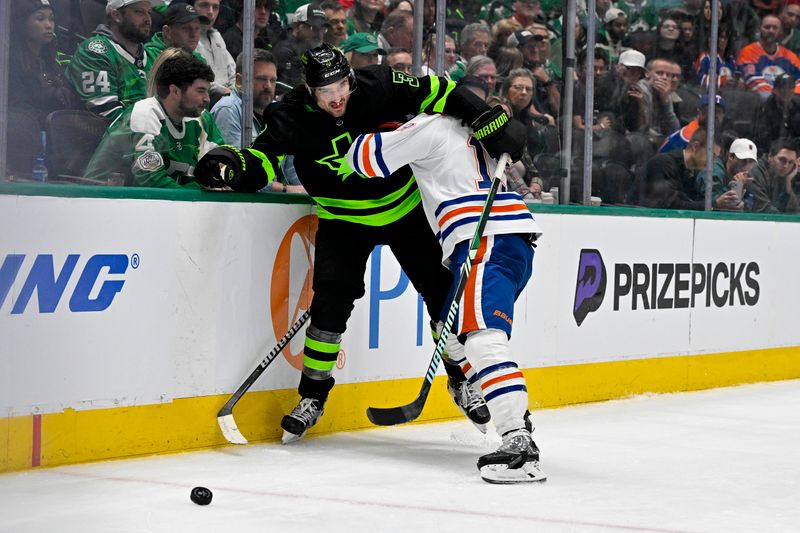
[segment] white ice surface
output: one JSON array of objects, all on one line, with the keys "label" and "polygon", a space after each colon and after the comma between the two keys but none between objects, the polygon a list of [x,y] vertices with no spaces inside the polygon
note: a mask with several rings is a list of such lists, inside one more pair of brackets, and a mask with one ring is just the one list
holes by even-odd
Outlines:
[{"label": "white ice surface", "polygon": [[[38,470],[0,476],[0,533],[268,532],[538,532],[800,532],[800,380],[689,393],[653,396],[535,412],[535,438],[542,451],[542,466],[550,478],[546,483],[509,486],[490,485],[480,480],[475,465],[478,456],[494,449],[499,438],[481,435],[465,421],[379,429],[317,437],[291,445],[265,444]],[[199,507],[188,500],[191,487],[201,485],[212,489],[214,496],[210,506]]]}]

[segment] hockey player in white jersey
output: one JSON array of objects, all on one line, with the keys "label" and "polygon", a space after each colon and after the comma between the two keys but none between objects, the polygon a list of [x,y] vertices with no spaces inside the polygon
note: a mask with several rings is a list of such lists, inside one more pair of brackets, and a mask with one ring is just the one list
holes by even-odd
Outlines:
[{"label": "hockey player in white jersey", "polygon": [[[450,335],[446,346],[451,358],[458,361],[471,383],[478,383],[503,443],[497,451],[480,457],[478,467],[484,480],[493,483],[512,483],[542,481],[547,478],[539,468],[539,451],[531,436],[532,430],[525,379],[511,355],[509,346],[515,301],[531,276],[534,251],[533,241],[541,232],[520,195],[501,188],[494,201],[462,300],[457,321],[456,335]],[[416,177],[425,213],[442,247],[444,261],[456,278],[469,250],[472,237],[490,188],[496,164],[470,130],[457,119],[445,116],[421,114],[393,131],[360,135],[354,141],[347,154],[348,162],[355,171],[366,177],[386,177],[407,163]],[[500,115],[499,108],[489,112]]]}]

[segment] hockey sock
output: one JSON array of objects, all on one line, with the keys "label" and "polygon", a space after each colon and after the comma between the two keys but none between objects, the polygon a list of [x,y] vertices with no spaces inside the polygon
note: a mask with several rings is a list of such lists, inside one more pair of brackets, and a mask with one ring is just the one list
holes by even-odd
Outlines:
[{"label": "hockey sock", "polygon": [[298,391],[302,397],[316,398],[324,401],[335,383],[332,374],[332,370],[337,360],[339,352],[341,337],[340,333],[330,332],[318,329],[312,325],[307,328],[304,349],[304,366]]},{"label": "hockey sock", "polygon": [[[455,332],[451,332],[448,336],[445,346],[445,350],[442,354],[442,361],[449,378],[455,383],[459,383],[469,378],[474,375],[474,371],[468,374],[464,367],[471,368],[464,353],[464,346],[458,340]],[[430,324],[432,337],[437,344],[444,324],[441,322],[434,324],[431,320]]]},{"label": "hockey sock", "polygon": [[526,427],[524,417],[527,411],[528,399],[524,376],[515,362],[511,359],[508,338],[505,332],[494,329],[486,329],[472,332],[468,335],[465,350],[466,356],[474,369],[485,399],[498,433],[502,435],[508,432]]}]

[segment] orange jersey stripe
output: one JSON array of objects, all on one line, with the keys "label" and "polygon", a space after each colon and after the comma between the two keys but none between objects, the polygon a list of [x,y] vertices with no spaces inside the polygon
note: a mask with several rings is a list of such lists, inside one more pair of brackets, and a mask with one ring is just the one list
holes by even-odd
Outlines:
[{"label": "orange jersey stripe", "polygon": [[[441,230],[448,220],[459,215],[469,213],[480,213],[484,207],[481,206],[468,206],[451,210],[438,221],[438,223]],[[492,205],[491,214],[500,213],[515,211],[527,210],[527,207],[516,204],[510,204],[512,205],[496,206]]]},{"label": "orange jersey stripe", "polygon": [[523,374],[518,371],[513,373],[502,376],[497,377],[487,381],[481,384],[481,388],[485,389],[495,384],[512,379],[520,378],[524,378]]},{"label": "orange jersey stripe", "polygon": [[487,238],[483,237],[480,242],[467,283],[465,287],[462,310],[463,318],[461,330],[462,333],[473,331],[480,329],[477,321],[476,312],[480,312],[480,309],[476,309],[474,305],[475,301],[477,270],[482,267],[481,262],[485,254],[487,247]]},{"label": "orange jersey stripe", "polygon": [[362,160],[362,166],[367,174],[367,175],[372,177],[377,176],[370,162],[369,151],[369,144],[375,134],[368,134],[365,138],[362,144],[362,152],[361,156]]}]

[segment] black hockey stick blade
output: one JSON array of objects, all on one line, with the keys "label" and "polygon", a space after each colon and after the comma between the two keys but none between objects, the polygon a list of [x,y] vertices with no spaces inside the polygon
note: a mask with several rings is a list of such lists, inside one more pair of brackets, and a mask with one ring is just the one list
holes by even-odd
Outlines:
[{"label": "black hockey stick blade", "polygon": [[282,350],[300,330],[310,316],[310,310],[306,310],[276,345],[251,373],[220,410],[217,415],[218,424],[223,435],[227,441],[233,444],[248,444],[247,440],[239,430],[232,413],[233,408],[240,399],[251,387]]},{"label": "black hockey stick blade", "polygon": [[402,406],[386,408],[370,407],[367,410],[367,417],[373,424],[381,426],[388,426],[401,424],[410,422],[419,417],[424,407],[431,386],[430,382],[426,380],[419,395],[412,403]]},{"label": "black hockey stick blade", "polygon": [[395,407],[385,408],[367,407],[367,418],[376,425],[386,426],[402,424],[413,421],[420,416],[425,404],[448,337],[460,305],[461,300],[481,238],[490,214],[494,199],[502,180],[503,173],[510,159],[508,154],[503,153],[500,158],[496,167],[491,186],[479,218],[474,235],[471,242],[469,254],[462,265],[457,285],[451,300],[446,318],[419,394],[415,400],[409,404]]}]

